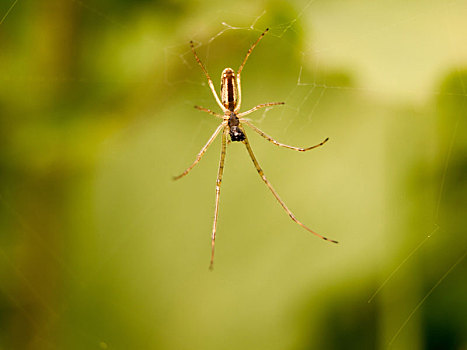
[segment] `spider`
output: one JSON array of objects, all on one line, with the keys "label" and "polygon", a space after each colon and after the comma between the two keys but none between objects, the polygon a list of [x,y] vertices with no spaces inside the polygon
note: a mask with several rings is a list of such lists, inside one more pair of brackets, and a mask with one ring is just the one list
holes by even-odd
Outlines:
[{"label": "spider", "polygon": [[[215,243],[219,206],[220,191],[224,167],[227,144],[231,142],[241,142],[245,145],[251,159],[259,175],[269,189],[282,207],[294,222],[321,239],[334,243],[338,242],[317,233],[309,228],[296,218],[295,216],[282,200],[266,177],[255,156],[250,145],[244,129],[243,124],[248,126],[264,138],[277,146],[303,152],[319,147],[325,144],[329,138],[316,145],[307,148],[295,147],[280,143],[262,131],[243,117],[259,109],[271,106],[279,105],[283,105],[285,102],[275,102],[260,104],[244,112],[239,113],[241,102],[241,82],[240,75],[248,58],[261,39],[265,36],[269,29],[267,28],[250,48],[237,72],[230,68],[225,68],[221,75],[221,80],[220,99],[217,94],[212,81],[206,69],[196,53],[193,42],[194,41],[190,41],[191,48],[196,60],[203,71],[208,81],[209,86],[216,101],[223,112],[223,114],[216,113],[206,108],[198,106],[194,107],[201,111],[206,112],[222,120],[222,122],[217,128],[204,146],[198,154],[194,162],[182,173],[173,179],[176,180],[181,178],[188,174],[201,159],[209,147],[222,130],[222,142],[219,167],[216,185],[216,194],[214,218],[211,239],[211,252],[210,269],[213,269]],[[230,137],[230,141],[227,140],[227,133]]]}]

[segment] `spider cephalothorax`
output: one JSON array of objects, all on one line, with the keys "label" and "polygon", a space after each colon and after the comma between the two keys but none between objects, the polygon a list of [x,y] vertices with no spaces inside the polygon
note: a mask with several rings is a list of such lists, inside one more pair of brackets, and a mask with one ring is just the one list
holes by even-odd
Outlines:
[{"label": "spider cephalothorax", "polygon": [[322,239],[335,243],[337,242],[319,234],[309,228],[297,219],[281,199],[268,180],[255,157],[243,128],[241,124],[245,124],[251,128],[260,135],[272,143],[278,146],[302,152],[310,150],[320,146],[327,142],[328,138],[316,145],[307,148],[295,147],[280,143],[269,136],[245,119],[243,117],[261,108],[284,104],[284,102],[276,102],[261,104],[254,107],[244,112],[239,113],[241,102],[241,85],[240,74],[250,54],[269,29],[266,29],[257,40],[250,48],[245,57],[236,74],[233,69],[229,68],[224,69],[221,76],[221,99],[217,94],[212,81],[207,71],[196,53],[193,42],[190,42],[193,53],[198,63],[202,69],[208,81],[209,86],[217,103],[223,112],[223,115],[214,112],[204,107],[195,106],[195,108],[215,116],[223,120],[198,154],[196,160],[181,174],[174,179],[178,179],[188,174],[191,170],[200,160],[208,148],[222,130],[221,156],[216,184],[216,197],[214,219],[211,240],[211,257],[210,268],[212,268],[214,259],[214,250],[219,207],[220,189],[222,180],[226,150],[227,140],[227,134],[229,134],[232,141],[236,141],[244,143],[258,173],[279,203],[293,221],[308,231]]},{"label": "spider cephalothorax", "polygon": [[244,141],[245,139],[245,135],[240,126],[240,122],[238,117],[236,116],[235,112],[231,112],[230,116],[228,120],[229,132],[231,140],[232,141]]}]

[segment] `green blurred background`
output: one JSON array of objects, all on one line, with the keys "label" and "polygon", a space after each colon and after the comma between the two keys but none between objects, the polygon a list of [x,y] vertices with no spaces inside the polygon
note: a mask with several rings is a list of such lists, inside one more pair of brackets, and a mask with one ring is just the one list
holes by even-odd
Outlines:
[{"label": "green blurred background", "polygon": [[[467,219],[467,1],[232,1],[2,0],[0,4],[0,291],[0,349],[467,349]],[[242,144],[234,143],[228,147],[220,210],[215,269],[208,272],[216,177],[221,140],[217,140],[190,175],[174,183],[170,178],[187,168],[220,121],[193,108],[195,104],[218,110],[205,79],[187,44],[193,39],[217,89],[222,68],[238,68],[248,48],[266,26],[271,29],[250,58],[242,74],[243,110],[263,102],[286,101],[286,105],[250,114],[252,122],[279,141],[306,147],[329,137],[327,145],[305,154],[275,147],[250,131],[250,142],[269,179],[299,219],[317,231],[341,242],[336,246],[315,238],[290,220],[260,180]]]}]

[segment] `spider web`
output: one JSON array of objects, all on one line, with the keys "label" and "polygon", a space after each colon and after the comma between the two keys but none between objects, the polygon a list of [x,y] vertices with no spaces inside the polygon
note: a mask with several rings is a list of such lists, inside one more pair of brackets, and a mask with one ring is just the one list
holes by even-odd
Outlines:
[{"label": "spider web", "polygon": [[[227,285],[240,295],[231,302],[235,306],[245,297],[252,297],[247,288],[236,288],[245,280],[254,293],[268,294],[257,310],[276,321],[267,330],[283,329],[279,334],[293,334],[284,347],[313,341],[304,337],[306,326],[297,324],[298,310],[312,298],[330,304],[323,296],[329,289],[336,299],[347,300],[334,289],[343,288],[359,302],[376,304],[382,311],[379,345],[416,348],[420,340],[415,336],[423,321],[420,313],[427,302],[458,282],[458,271],[465,266],[465,239],[453,235],[446,223],[457,216],[445,214],[446,197],[455,161],[462,155],[467,92],[461,69],[467,58],[462,39],[467,34],[460,24],[467,7],[461,1],[397,6],[386,3],[359,8],[340,3],[314,0],[287,6],[280,11],[252,5],[245,11],[202,7],[159,47],[160,37],[145,36],[131,48],[155,56],[153,65],[163,67],[151,76],[164,89],[171,107],[146,104],[129,113],[125,109],[97,108],[91,114],[104,113],[113,118],[122,113],[130,120],[92,149],[98,152],[94,223],[85,225],[91,233],[70,241],[78,245],[68,258],[51,237],[42,237],[41,222],[32,220],[13,199],[14,188],[3,187],[0,197],[4,215],[17,233],[30,238],[10,247],[8,242],[0,248],[7,283],[0,288],[8,310],[29,320],[28,333],[34,336],[32,343],[59,349],[60,339],[49,334],[61,324],[71,339],[105,348],[113,342],[137,344],[154,327],[146,323],[150,313],[139,303],[128,303],[145,316],[122,312],[115,304],[139,298],[157,314],[170,313],[167,329],[185,319],[172,310],[179,303],[191,310],[183,298],[170,298],[169,293],[186,286],[180,280],[197,280],[219,294],[206,299],[193,297],[200,304],[220,305]],[[213,184],[219,147],[216,143],[188,181],[169,188],[158,183],[189,164],[217,122],[191,109],[194,104],[216,109],[205,80],[186,43],[192,38],[217,88],[219,72],[226,66],[237,67],[248,47],[267,26],[271,31],[255,50],[243,71],[244,110],[262,102],[285,101],[286,105],[252,113],[250,121],[282,142],[306,146],[329,136],[330,143],[304,161],[305,156],[280,152],[258,137],[251,136],[254,149],[270,180],[298,216],[341,241],[339,249],[311,243],[305,235],[295,234],[293,223],[281,219],[279,209],[252,171],[243,170],[249,160],[233,147],[229,147],[226,174],[221,203],[226,209],[221,211],[224,262],[228,267],[239,253],[237,249],[229,256],[228,245],[247,251],[235,269],[218,270],[224,277],[200,274],[184,267],[183,260],[196,261],[193,270],[198,270],[197,252],[203,252],[209,231]],[[91,293],[98,288],[120,287],[128,283],[145,287],[149,292],[126,286],[114,294],[103,310],[128,317],[116,325],[143,324],[143,332],[129,327],[130,341],[98,326],[95,332],[82,323],[93,314],[75,312],[87,298],[108,301]],[[32,277],[18,249],[32,247],[51,262],[52,271],[64,271],[71,292],[57,303],[49,289]],[[129,80],[134,87],[144,83],[144,71],[131,62],[132,69],[113,79],[107,75],[33,76],[8,75],[15,84],[39,80],[52,83],[56,80],[82,82],[92,89],[100,84],[128,79],[135,71],[140,80]],[[109,8],[84,1],[70,0],[87,17],[102,19],[104,28],[115,28],[118,34],[133,30],[132,23]],[[445,125],[447,136],[434,144],[429,138],[436,135],[436,100],[453,98],[460,102],[458,116]],[[408,176],[414,181],[428,181],[432,211],[415,209],[400,198],[410,192]],[[152,235],[162,235],[158,228],[175,210],[189,218],[194,237],[186,239],[186,221],[166,223],[170,241],[149,241]],[[0,30],[8,32],[7,24],[20,20],[14,14],[25,10],[21,1],[15,0],[0,9]],[[278,285],[270,278],[258,279],[255,269],[273,274],[283,266],[275,260],[287,261],[295,252],[299,257],[286,268],[307,273],[277,277]],[[246,237],[231,238],[239,221],[253,230],[257,237],[248,237],[253,247],[238,245]],[[461,91],[442,90],[439,81],[453,69]],[[416,170],[435,163],[443,166],[429,181]],[[420,265],[431,258],[440,259],[440,267],[428,274]],[[306,315],[308,323],[316,325],[327,310],[314,304],[316,316]],[[169,138],[178,139],[170,159],[161,154]],[[451,256],[442,253],[450,236],[459,241]],[[283,296],[293,300],[269,311],[273,301]],[[149,101],[151,88],[141,96],[131,94],[131,101]],[[276,52],[289,55],[287,64],[271,59]],[[428,277],[404,288],[420,271]],[[211,329],[222,335],[222,327],[234,325],[221,321]],[[81,261],[76,257],[86,248],[96,249]],[[393,172],[393,150],[399,154],[398,171]],[[165,282],[166,288],[145,278],[155,275]],[[165,328],[163,317],[154,317],[156,328]],[[166,264],[165,243],[175,256]],[[365,280],[366,290],[351,284],[355,280]],[[419,227],[410,226],[410,214],[418,218]],[[147,170],[146,174],[126,172],[128,168]],[[393,301],[400,303],[395,312],[387,311]],[[107,280],[105,274],[113,275],[121,284]],[[191,285],[194,295],[206,291]],[[202,325],[211,315],[199,314]],[[156,139],[160,132],[167,133],[163,142]],[[151,305],[151,291],[160,298]],[[418,49],[404,55],[410,44]],[[7,336],[0,334],[0,348]],[[229,214],[239,209],[242,217]],[[174,199],[196,197],[197,201]],[[286,321],[299,328],[292,331]],[[175,252],[184,251],[184,260]],[[90,247],[82,242],[91,238]],[[240,319],[249,315],[240,311]],[[164,208],[156,201],[165,200]]]}]

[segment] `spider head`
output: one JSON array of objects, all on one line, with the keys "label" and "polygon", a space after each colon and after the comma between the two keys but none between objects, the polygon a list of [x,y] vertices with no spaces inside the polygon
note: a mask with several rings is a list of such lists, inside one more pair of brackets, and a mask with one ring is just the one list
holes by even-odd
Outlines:
[{"label": "spider head", "polygon": [[231,141],[243,141],[245,140],[245,136],[243,132],[238,126],[235,126],[230,128],[230,135]]},{"label": "spider head", "polygon": [[229,128],[229,132],[231,140],[232,141],[244,141],[245,139],[245,135],[243,131],[240,126],[240,122],[239,119],[234,112],[231,112],[228,122]]}]

